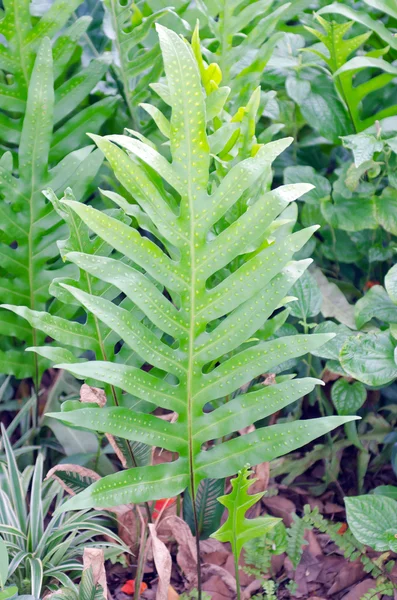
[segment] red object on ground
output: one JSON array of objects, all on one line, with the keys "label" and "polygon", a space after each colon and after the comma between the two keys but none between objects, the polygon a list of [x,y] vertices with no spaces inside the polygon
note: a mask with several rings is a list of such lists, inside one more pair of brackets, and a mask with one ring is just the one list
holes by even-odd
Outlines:
[{"label": "red object on ground", "polygon": [[[126,582],[121,589],[122,592],[127,595],[133,595],[135,591],[135,581],[136,580],[132,579]],[[140,593],[143,593],[148,587],[146,583],[142,581],[140,588]]]},{"label": "red object on ground", "polygon": [[342,523],[341,526],[338,531],[338,534],[343,535],[346,531],[348,527],[347,523]]},{"label": "red object on ground", "polygon": [[152,515],[155,521],[156,520],[162,510],[173,504],[175,502],[175,498],[169,498],[165,499],[156,500],[153,511],[153,515]]}]

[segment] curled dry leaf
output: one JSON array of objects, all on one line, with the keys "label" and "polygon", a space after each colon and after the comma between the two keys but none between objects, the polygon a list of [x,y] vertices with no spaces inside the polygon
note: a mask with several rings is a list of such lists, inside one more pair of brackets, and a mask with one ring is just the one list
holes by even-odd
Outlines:
[{"label": "curled dry leaf", "polygon": [[220,578],[226,585],[233,594],[236,594],[237,590],[236,583],[236,579],[224,568],[220,566],[213,564],[204,564],[202,570],[206,577],[219,576]]},{"label": "curled dry leaf", "polygon": [[97,548],[84,548],[83,561],[84,569],[92,568],[93,579],[95,585],[99,584],[103,590],[103,597],[107,600],[108,594],[106,575],[104,561],[105,561],[104,550]]},{"label": "curled dry leaf", "polygon": [[181,519],[174,515],[162,520],[157,528],[159,533],[161,529],[162,535],[166,534],[169,538],[173,537],[176,541],[178,545],[178,550],[176,559],[178,564],[186,578],[193,587],[196,583],[196,564],[196,551],[195,540],[188,525]]},{"label": "curled dry leaf", "polygon": [[350,304],[342,292],[335,283],[329,282],[327,278],[319,268],[312,268],[311,273],[320,289],[322,296],[322,301],[321,312],[324,318],[333,318],[354,330],[356,329],[354,314],[354,306]]},{"label": "curled dry leaf", "polygon": [[106,434],[106,437],[109,443],[113,449],[116,455],[120,461],[123,468],[127,468],[127,462],[126,458],[121,450],[118,445],[113,435],[109,434]]},{"label": "curled dry leaf", "polygon": [[255,494],[261,492],[266,492],[269,483],[270,475],[270,466],[269,462],[265,462],[259,464],[254,467],[254,476],[256,480],[250,488],[250,494]]},{"label": "curled dry leaf", "polygon": [[83,403],[94,403],[101,407],[104,407],[107,401],[105,392],[102,389],[90,386],[86,384],[83,384],[80,390],[80,401]]},{"label": "curled dry leaf", "polygon": [[[96,472],[88,468],[73,464],[61,464],[54,467],[47,473],[46,480],[51,478],[57,481],[66,492],[72,496],[76,495],[80,490],[76,486],[87,486],[93,482],[102,479]],[[132,505],[120,505],[107,509],[103,509],[116,515],[117,519],[119,536],[135,555],[139,544],[139,527],[134,509]]]},{"label": "curled dry leaf", "polygon": [[[102,478],[93,470],[74,464],[59,464],[50,469],[47,474],[45,480],[52,479],[56,480],[66,492],[73,496],[78,492],[73,486],[73,479],[75,476],[76,481],[80,481],[82,485],[86,483],[87,485]],[[71,474],[74,477],[70,477]]]},{"label": "curled dry leaf", "polygon": [[159,580],[156,596],[156,600],[168,600],[168,593],[170,585],[172,562],[171,556],[165,544],[158,538],[155,525],[153,523],[148,525],[151,537],[153,557]]}]

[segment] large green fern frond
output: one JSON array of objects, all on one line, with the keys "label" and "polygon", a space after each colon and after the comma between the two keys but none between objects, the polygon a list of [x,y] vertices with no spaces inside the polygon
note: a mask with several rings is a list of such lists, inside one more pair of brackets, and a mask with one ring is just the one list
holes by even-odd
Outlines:
[{"label": "large green fern frond", "polygon": [[[254,464],[275,458],[306,443],[351,418],[333,417],[275,425],[221,443],[222,438],[258,421],[310,392],[318,381],[311,378],[296,380],[287,377],[273,385],[247,391],[247,383],[292,358],[309,352],[327,341],[330,335],[302,335],[258,341],[254,334],[284,302],[289,289],[311,262],[293,260],[294,253],[311,237],[313,227],[293,233],[284,227],[275,228],[275,221],[289,203],[312,187],[304,184],[286,185],[269,192],[271,163],[292,141],[283,139],[254,149],[251,156],[232,165],[223,178],[214,170],[206,129],[206,101],[194,55],[187,43],[171,30],[157,26],[167,79],[167,93],[172,112],[170,130],[171,163],[151,145],[127,136],[93,137],[118,177],[151,223],[151,233],[141,233],[126,223],[93,208],[71,200],[63,201],[94,233],[126,259],[76,252],[65,255],[84,272],[113,286],[143,312],[147,320],[141,323],[131,310],[70,284],[66,291],[122,339],[146,364],[145,368],[101,360],[59,364],[80,378],[112,385],[177,415],[171,422],[124,407],[83,408],[50,415],[61,421],[166,449],[178,455],[173,462],[125,471],[103,479],[68,501],[67,508],[113,505],[174,496],[189,486],[193,501],[199,482],[205,478],[221,478],[235,473],[246,463]],[[244,213],[217,233],[214,227],[243,195],[251,198]],[[160,337],[153,334],[148,322],[165,333]]]},{"label": "large green fern frond", "polygon": [[[44,37],[53,38],[53,54],[55,90],[53,120],[55,131],[51,143],[50,161],[59,161],[68,153],[76,149],[85,143],[84,137],[87,129],[97,131],[114,110],[116,98],[106,98],[96,103],[81,105],[108,69],[108,58],[100,58],[93,60],[85,67],[80,67],[78,59],[80,49],[78,43],[90,24],[91,18],[87,16],[82,17],[66,28],[65,26],[82,0],[56,0],[39,20],[30,14],[30,0],[5,0],[4,5],[3,17],[0,23],[0,33],[4,38],[5,42],[0,48],[0,144],[14,152],[20,142],[24,116],[28,110],[27,104],[29,87],[36,56]],[[76,107],[80,108],[79,113],[75,114]]]},{"label": "large green fern frond", "polygon": [[265,67],[270,58],[276,44],[284,34],[275,30],[283,15],[290,5],[288,2],[278,7],[274,6],[274,0],[254,0],[248,3],[240,0],[221,0],[215,4],[210,0],[199,0],[198,7],[205,17],[204,22],[208,21],[208,27],[210,34],[205,41],[206,49],[206,57],[210,62],[218,63],[223,75],[223,84],[231,87],[233,93],[237,94],[241,102],[247,101],[250,94],[259,85]]},{"label": "large green fern frond", "polygon": [[[62,193],[67,185],[73,185],[77,200],[83,200],[89,192],[92,181],[102,162],[102,156],[100,152],[89,147],[67,154],[59,164],[51,168],[49,162],[54,120],[57,113],[56,94],[53,89],[54,75],[51,45],[49,38],[44,38],[39,48],[30,79],[19,146],[17,171],[18,177],[14,176],[13,161],[11,153],[5,153],[0,162],[0,228],[2,235],[0,243],[0,301],[19,306],[25,306],[33,310],[45,310],[51,297],[48,287],[60,269],[66,274],[71,273],[70,267],[58,260],[58,250],[56,242],[60,235],[63,221],[41,192],[49,185],[57,192]],[[34,377],[37,383],[46,364],[38,362],[36,354],[24,354],[24,347],[43,344],[46,336],[30,326],[15,314],[2,310],[0,314],[0,372],[13,374],[18,377]],[[53,308],[56,312],[56,303]]]},{"label": "large green fern frond", "polygon": [[[363,55],[351,57],[355,51],[363,45],[371,35],[371,31],[349,38],[345,37],[352,27],[353,21],[341,23],[326,20],[318,14],[316,18],[324,31],[309,27],[305,28],[323,43],[329,55],[327,55],[315,48],[307,48],[324,60],[330,69],[339,93],[349,112],[351,120],[356,132],[360,132],[374,124],[376,120],[380,120],[397,114],[397,103],[385,107],[379,102],[372,114],[365,114],[365,102],[368,96],[381,90],[395,79],[397,72],[396,66],[381,58],[390,51],[388,46],[382,49],[373,50]],[[362,81],[355,77],[367,71],[377,74]],[[332,7],[328,7],[324,12],[332,12]]]}]

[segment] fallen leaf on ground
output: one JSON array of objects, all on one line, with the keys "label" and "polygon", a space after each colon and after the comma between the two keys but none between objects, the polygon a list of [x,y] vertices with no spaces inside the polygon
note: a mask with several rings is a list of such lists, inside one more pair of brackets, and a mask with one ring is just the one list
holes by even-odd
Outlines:
[{"label": "fallen leaf on ground", "polygon": [[[133,595],[135,592],[135,581],[136,580],[132,579],[126,582],[121,589],[122,592],[127,595]],[[143,593],[148,587],[146,583],[142,582],[140,586],[140,593]]]},{"label": "fallen leaf on ground", "polygon": [[169,586],[168,591],[168,595],[167,600],[177,600],[181,597],[179,595],[172,586]]},{"label": "fallen leaf on ground", "polygon": [[150,533],[152,545],[153,557],[158,577],[159,578],[156,596],[156,600],[168,600],[169,596],[170,576],[171,578],[172,561],[170,553],[164,543],[158,538],[155,525],[153,523],[148,525]]},{"label": "fallen leaf on ground", "polygon": [[332,585],[328,591],[328,595],[335,594],[351,586],[357,582],[361,580],[364,574],[363,566],[361,562],[357,562],[353,563],[349,563],[343,564],[341,568],[337,573],[334,581]]},{"label": "fallen leaf on ground", "polygon": [[270,466],[269,462],[265,462],[257,465],[254,469],[255,477],[258,480],[250,486],[250,494],[255,494],[261,492],[266,492],[269,483],[270,475]]},{"label": "fallen leaf on ground", "polygon": [[235,577],[230,574],[227,570],[219,566],[211,564],[204,564],[202,567],[202,571],[204,575],[209,577],[214,576],[219,576],[224,583],[226,584],[230,591],[234,594],[236,593],[236,581]]},{"label": "fallen leaf on ground", "polygon": [[80,398],[81,402],[86,403],[94,403],[101,407],[105,406],[107,400],[105,392],[102,389],[90,386],[86,384],[83,384],[80,390]]},{"label": "fallen leaf on ground", "polygon": [[61,486],[64,490],[72,496],[73,496],[77,493],[72,488],[65,483],[65,481],[61,478],[60,473],[72,473],[76,474],[83,479],[89,479],[93,481],[97,481],[101,479],[101,476],[94,471],[85,467],[79,465],[73,464],[59,464],[50,469],[46,475],[45,480],[52,479],[56,480]]},{"label": "fallen leaf on ground", "polygon": [[105,568],[104,562],[105,562],[104,550],[97,548],[84,548],[83,557],[83,565],[85,570],[91,568],[94,582],[95,585],[98,584],[103,588],[103,597],[106,599],[108,595],[108,591],[107,584]]},{"label": "fallen leaf on ground", "polygon": [[231,600],[232,597],[229,589],[219,576],[216,575],[209,578],[203,585],[203,590],[210,594],[212,600]]},{"label": "fallen leaf on ground", "polygon": [[369,578],[364,580],[352,588],[347,594],[342,597],[342,600],[360,600],[364,594],[366,594],[371,588],[375,588],[376,584],[375,580]]},{"label": "fallen leaf on ground", "polygon": [[266,495],[262,500],[263,503],[270,511],[274,516],[282,518],[285,525],[290,526],[293,520],[292,515],[296,512],[296,508],[294,503],[290,500],[282,496],[275,496],[267,498],[266,499]]},{"label": "fallen leaf on ground", "polygon": [[181,519],[175,515],[173,515],[162,520],[157,529],[158,535],[161,529],[164,535],[165,531],[169,537],[173,537],[176,541],[178,545],[178,550],[176,559],[179,566],[191,585],[196,584],[197,571],[196,548],[195,538],[194,538],[188,525]]}]

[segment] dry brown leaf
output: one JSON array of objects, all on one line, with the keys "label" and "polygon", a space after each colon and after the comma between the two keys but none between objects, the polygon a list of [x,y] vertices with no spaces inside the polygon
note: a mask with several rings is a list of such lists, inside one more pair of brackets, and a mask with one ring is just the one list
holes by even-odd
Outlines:
[{"label": "dry brown leaf", "polygon": [[158,532],[167,532],[167,534],[175,539],[178,545],[178,550],[176,559],[178,564],[188,581],[192,584],[196,582],[197,572],[196,547],[195,539],[192,534],[188,525],[181,519],[175,515],[173,515],[162,520],[158,527]]},{"label": "dry brown leaf", "polygon": [[72,472],[77,474],[83,477],[87,477],[91,478],[96,481],[102,478],[93,470],[78,465],[72,464],[60,464],[50,469],[47,474],[45,480],[52,478],[58,482],[64,490],[72,496],[74,496],[75,492],[59,477],[57,476],[56,472]]},{"label": "dry brown leaf", "polygon": [[347,594],[342,597],[342,600],[360,600],[364,594],[365,594],[372,588],[376,588],[376,581],[373,579],[367,578],[352,588]]},{"label": "dry brown leaf", "polygon": [[270,511],[274,516],[282,518],[286,526],[290,526],[293,520],[292,515],[296,512],[296,508],[294,503],[290,500],[282,496],[273,496],[266,499],[266,495],[262,500],[263,503]]},{"label": "dry brown leaf", "polygon": [[94,403],[101,407],[105,406],[107,401],[105,392],[102,389],[90,386],[86,384],[83,384],[80,390],[80,399],[82,403]]},{"label": "dry brown leaf", "polygon": [[274,385],[276,382],[276,374],[274,373],[271,373],[267,374],[261,383],[264,385]]},{"label": "dry brown leaf", "polygon": [[170,579],[171,575],[172,561],[170,553],[164,543],[158,538],[155,525],[153,523],[148,525],[151,537],[153,557],[159,579],[156,596],[156,600],[168,600],[169,596]]},{"label": "dry brown leaf", "polygon": [[92,548],[84,548],[83,557],[83,564],[85,570],[91,568],[93,576],[94,584],[99,584],[103,589],[103,597],[107,600],[108,592],[105,568],[104,562],[105,560],[104,553],[104,549]]},{"label": "dry brown leaf", "polygon": [[210,594],[211,600],[231,600],[232,596],[231,595],[230,590],[227,586],[218,575],[210,577],[202,586],[203,590]]},{"label": "dry brown leaf", "polygon": [[246,435],[255,431],[255,426],[252,424],[239,430],[238,431],[239,434],[242,435]]},{"label": "dry brown leaf", "polygon": [[217,565],[211,564],[204,564],[202,568],[203,574],[207,577],[215,576],[219,576],[233,594],[236,594],[237,590],[236,585],[236,580],[234,576],[229,573],[226,569]]},{"label": "dry brown leaf", "polygon": [[118,445],[113,435],[109,434],[106,434],[106,437],[114,451],[116,455],[120,461],[123,467],[123,468],[127,468],[127,461],[124,455]]},{"label": "dry brown leaf", "polygon": [[181,597],[179,595],[171,585],[170,585],[168,589],[168,595],[167,600],[177,600]]},{"label": "dry brown leaf", "polygon": [[317,537],[312,530],[306,530],[304,535],[305,539],[308,543],[308,544],[307,548],[312,555],[317,557],[323,554],[321,547],[318,541]]},{"label": "dry brown leaf", "polygon": [[328,595],[335,594],[351,586],[357,582],[361,580],[364,575],[364,571],[363,566],[361,562],[356,562],[354,563],[347,563],[342,565],[341,569],[337,572],[336,576],[332,585],[328,591]]},{"label": "dry brown leaf", "polygon": [[268,487],[270,476],[270,466],[269,462],[265,462],[257,465],[254,469],[254,477],[258,480],[250,486],[249,494],[255,494],[261,492],[265,492]]},{"label": "dry brown leaf", "polygon": [[311,273],[320,289],[323,299],[322,301],[321,312],[324,318],[333,318],[355,331],[356,328],[354,313],[354,305],[349,304],[347,299],[339,288],[335,283],[329,281],[319,268],[315,267],[311,269]]}]

